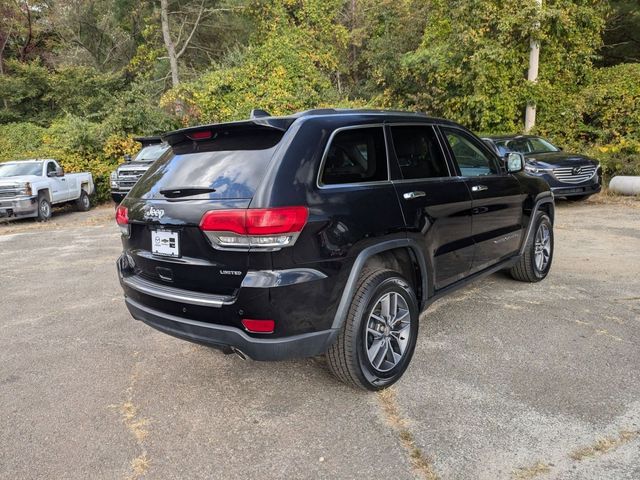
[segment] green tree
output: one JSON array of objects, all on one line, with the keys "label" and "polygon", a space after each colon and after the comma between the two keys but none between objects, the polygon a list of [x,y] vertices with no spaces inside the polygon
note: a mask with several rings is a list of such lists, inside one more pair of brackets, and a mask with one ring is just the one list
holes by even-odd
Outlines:
[{"label": "green tree", "polygon": [[603,36],[603,45],[600,53],[602,57],[598,62],[600,65],[609,66],[621,63],[635,63],[640,62],[640,3],[636,0],[612,0],[609,2],[611,7],[606,18],[606,26]]},{"label": "green tree", "polygon": [[[521,131],[523,111],[528,99],[535,99],[539,106],[560,90],[571,93],[587,80],[595,53],[600,44],[600,36],[603,26],[603,6],[600,2],[557,0],[546,1],[541,18],[537,18],[533,2],[525,4],[515,0],[481,0],[448,2],[443,0],[432,0],[430,4],[427,22],[420,47],[404,56],[404,89],[393,93],[393,102],[455,119],[478,131]],[[539,35],[541,43],[540,78],[538,85],[533,88],[525,82],[528,54],[529,39],[532,34]],[[538,122],[542,124],[561,115],[557,107],[553,112],[540,108]],[[531,29],[537,19],[541,24],[540,31]],[[562,99],[555,98],[555,102],[562,103]]]},{"label": "green tree", "polygon": [[338,75],[347,71],[345,51],[347,43],[347,31],[338,21],[341,10],[342,2],[336,0],[299,2],[278,0],[267,2],[256,2],[250,12],[258,27],[251,44],[232,64],[215,67],[194,82],[185,84],[166,95],[163,100],[164,104],[170,104],[177,99],[183,101],[192,115],[202,121],[221,121],[246,117],[252,108],[264,108],[277,115],[308,108],[339,103]]}]

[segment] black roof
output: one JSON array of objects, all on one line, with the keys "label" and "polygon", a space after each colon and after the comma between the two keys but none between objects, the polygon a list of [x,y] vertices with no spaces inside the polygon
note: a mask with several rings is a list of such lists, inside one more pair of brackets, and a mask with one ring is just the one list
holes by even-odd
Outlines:
[{"label": "black roof", "polygon": [[483,137],[483,139],[498,140],[511,140],[521,138],[542,138],[540,137],[535,135],[515,134],[513,135],[507,135],[489,136]]},{"label": "black roof", "polygon": [[330,116],[342,117],[347,116],[376,117],[381,116],[392,117],[396,120],[414,121],[418,119],[425,121],[435,121],[456,126],[455,122],[429,116],[424,113],[392,110],[358,109],[340,109],[328,108],[307,110],[284,116],[255,116],[247,120],[200,125],[169,132],[163,134],[162,138],[170,144],[174,145],[185,140],[188,134],[207,129],[239,129],[260,127],[285,131],[299,118],[308,118]]},{"label": "black roof", "polygon": [[142,147],[145,147],[150,145],[159,144],[163,141],[161,135],[156,135],[158,136],[148,136],[134,137],[133,139],[137,142],[141,143]]}]

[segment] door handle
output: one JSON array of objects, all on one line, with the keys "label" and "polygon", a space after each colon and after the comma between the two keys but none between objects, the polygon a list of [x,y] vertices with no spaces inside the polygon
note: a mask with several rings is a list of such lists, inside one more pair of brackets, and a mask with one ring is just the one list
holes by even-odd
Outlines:
[{"label": "door handle", "polygon": [[423,191],[413,191],[411,192],[407,192],[403,194],[403,198],[408,200],[426,196],[426,193]]},{"label": "door handle", "polygon": [[475,192],[483,191],[488,190],[488,187],[484,185],[476,185],[472,186],[472,191]]}]

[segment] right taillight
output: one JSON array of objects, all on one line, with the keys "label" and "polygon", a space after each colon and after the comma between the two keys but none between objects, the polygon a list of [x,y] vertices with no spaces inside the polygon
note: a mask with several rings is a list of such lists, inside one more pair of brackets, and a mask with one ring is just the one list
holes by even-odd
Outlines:
[{"label": "right taillight", "polygon": [[122,234],[129,237],[130,231],[128,215],[128,211],[127,207],[122,206],[118,206],[116,212],[116,221],[120,229]]},{"label": "right taillight", "polygon": [[200,228],[207,236],[215,248],[231,248],[246,249],[251,248],[271,250],[293,245],[307,221],[309,210],[305,207],[278,207],[276,208],[236,210],[214,210],[205,213],[200,223]]}]

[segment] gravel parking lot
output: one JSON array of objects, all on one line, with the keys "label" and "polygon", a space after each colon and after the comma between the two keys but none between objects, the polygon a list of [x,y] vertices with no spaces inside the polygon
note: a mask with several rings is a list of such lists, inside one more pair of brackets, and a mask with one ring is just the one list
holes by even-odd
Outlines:
[{"label": "gravel parking lot", "polygon": [[557,205],[556,253],[549,279],[539,284],[518,283],[499,272],[433,305],[423,316],[417,350],[407,374],[395,387],[379,395],[355,391],[333,379],[320,358],[277,363],[252,362],[168,337],[132,319],[125,308],[114,269],[121,243],[111,207],[100,207],[88,213],[59,213],[49,225],[22,221],[0,226],[0,478],[150,478],[401,478],[640,479],[640,202],[589,203]]}]

